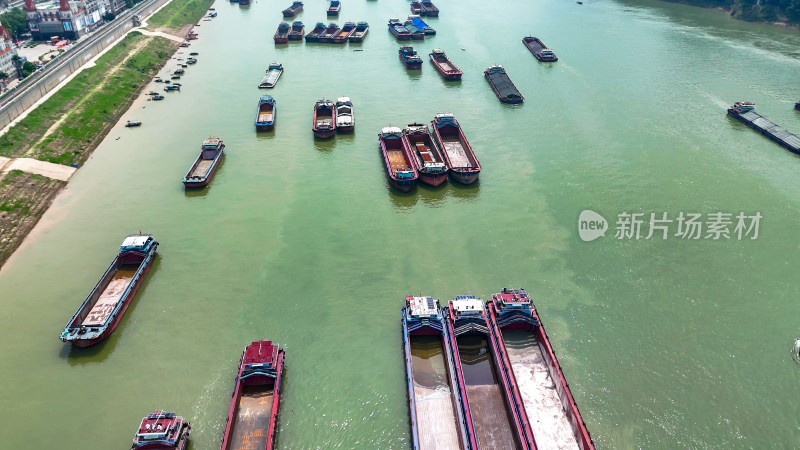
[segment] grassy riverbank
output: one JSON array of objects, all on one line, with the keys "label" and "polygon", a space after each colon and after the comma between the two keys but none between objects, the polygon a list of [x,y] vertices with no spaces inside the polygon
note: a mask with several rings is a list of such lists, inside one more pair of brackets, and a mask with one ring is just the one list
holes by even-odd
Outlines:
[{"label": "grassy riverbank", "polygon": [[213,3],[213,0],[189,0],[187,1],[173,1],[167,5],[147,20],[147,27],[153,30],[172,31],[175,35],[183,36],[187,30],[183,30],[187,25],[190,27],[201,19],[206,13]]}]

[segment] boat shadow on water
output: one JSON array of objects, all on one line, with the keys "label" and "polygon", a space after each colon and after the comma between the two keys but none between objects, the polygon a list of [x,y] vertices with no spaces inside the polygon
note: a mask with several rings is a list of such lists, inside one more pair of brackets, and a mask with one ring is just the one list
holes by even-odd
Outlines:
[{"label": "boat shadow on water", "polygon": [[388,181],[385,181],[385,187],[393,204],[398,211],[408,211],[416,205],[420,197],[417,192],[418,188],[413,188],[408,192],[405,193],[398,190],[389,185]]},{"label": "boat shadow on water", "polygon": [[333,151],[336,146],[336,141],[339,137],[338,135],[331,138],[326,139],[322,139],[314,137],[313,142],[315,149],[322,153],[329,154]]},{"label": "boat shadow on water", "polygon": [[146,294],[148,286],[151,281],[159,269],[161,258],[160,254],[156,252],[151,266],[134,297],[128,307],[119,323],[110,336],[94,345],[87,347],[80,347],[69,344],[63,344],[59,355],[66,360],[72,366],[96,363],[100,363],[106,360],[116,347],[118,342],[124,334],[128,325],[128,322],[134,313],[139,302]]},{"label": "boat shadow on water", "polygon": [[455,182],[449,181],[449,186],[447,190],[448,194],[456,199],[472,201],[476,199],[480,191],[480,179],[479,179],[469,185],[465,185]]}]

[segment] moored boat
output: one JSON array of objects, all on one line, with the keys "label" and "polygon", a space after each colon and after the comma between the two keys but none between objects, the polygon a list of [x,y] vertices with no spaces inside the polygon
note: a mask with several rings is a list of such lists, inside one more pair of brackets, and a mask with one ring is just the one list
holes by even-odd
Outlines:
[{"label": "moored boat", "polygon": [[356,28],[356,23],[352,22],[346,22],[343,27],[334,34],[331,38],[332,43],[340,44],[344,44],[350,37],[354,32]]},{"label": "moored boat", "polygon": [[422,63],[422,59],[418,56],[416,52],[411,45],[402,45],[398,51],[399,57],[407,69],[416,70],[421,69]]},{"label": "moored boat", "polygon": [[407,20],[402,24],[411,35],[411,40],[423,40],[425,36],[424,32],[416,27],[411,20]]},{"label": "moored boat", "polygon": [[272,96],[267,95],[260,97],[259,102],[258,102],[256,118],[254,124],[257,131],[268,131],[273,129],[276,117],[276,103]]},{"label": "moored boat", "polygon": [[327,28],[325,24],[321,22],[318,22],[313,29],[309,33],[305,35],[305,42],[318,42],[319,35],[323,33]]},{"label": "moored boat", "polygon": [[539,448],[577,448],[583,450],[591,450],[595,448],[587,427],[582,418],[551,344],[533,303],[524,289],[505,289],[492,296],[492,300],[486,304],[489,322],[496,339],[498,353],[502,354],[513,375],[513,380],[522,398],[525,412]]},{"label": "moored boat", "polygon": [[399,40],[411,40],[411,34],[402,24],[399,19],[393,18],[389,20],[388,25],[389,31]]},{"label": "moored boat", "polygon": [[800,137],[799,137],[780,127],[755,111],[755,104],[751,102],[737,102],[727,110],[728,114],[735,118],[796,154],[800,154]]},{"label": "moored boat", "polygon": [[485,77],[492,87],[496,95],[501,102],[514,104],[523,102],[524,98],[510,79],[502,65],[495,65],[485,69]]},{"label": "moored boat", "polygon": [[800,110],[800,102],[796,102],[794,107],[796,111],[797,110]]},{"label": "moored boat", "polygon": [[156,410],[155,412],[143,418],[133,440],[131,450],[185,450],[188,442],[191,426],[184,418],[173,413]]},{"label": "moored boat", "polygon": [[432,17],[438,17],[439,13],[439,9],[429,0],[422,0],[421,3],[423,10],[424,15]]},{"label": "moored boat", "polygon": [[315,137],[325,139],[333,137],[336,131],[336,110],[333,102],[324,98],[315,102],[312,127],[312,131]]},{"label": "moored boat", "polygon": [[463,184],[470,184],[477,180],[481,171],[481,167],[459,124],[451,113],[439,113],[432,122],[434,141],[445,158],[451,178]]},{"label": "moored boat", "polygon": [[544,62],[554,62],[558,60],[558,58],[552,50],[546,47],[542,41],[535,37],[530,36],[523,38],[522,42],[536,58],[538,60]]},{"label": "moored boat", "polygon": [[412,0],[410,4],[410,9],[412,13],[413,14],[417,15],[421,15],[424,13],[424,9],[421,4],[419,0]]},{"label": "moored boat", "polygon": [[127,121],[125,127],[138,127],[142,125],[142,122],[140,121]]},{"label": "moored boat", "polygon": [[214,12],[209,13],[209,17],[211,17],[212,18],[217,17],[218,13],[214,11]]},{"label": "moored boat", "polygon": [[337,99],[335,106],[336,114],[335,113],[336,131],[339,132],[349,132],[354,130],[355,123],[353,106],[350,97],[341,97]]},{"label": "moored boat", "polygon": [[339,15],[341,8],[341,4],[339,0],[331,0],[328,8],[326,12],[327,16],[330,17],[334,17]]},{"label": "moored boat", "polygon": [[100,279],[65,327],[60,336],[61,340],[79,347],[87,347],[97,343],[112,333],[120,321],[135,295],[152,264],[159,244],[150,234],[139,234],[128,235],[123,241],[116,256]]},{"label": "moored boat", "polygon": [[273,88],[277,83],[281,76],[283,72],[283,68],[281,63],[274,62],[269,65],[264,77],[257,87],[262,88]]},{"label": "moored boat", "polygon": [[361,21],[363,22],[358,22],[354,31],[349,38],[349,42],[354,43],[362,43],[369,30],[369,26],[367,22]]},{"label": "moored boat", "polygon": [[316,42],[323,43],[330,43],[333,35],[339,30],[339,26],[335,23],[330,23],[326,29],[319,36]]},{"label": "moored boat", "polygon": [[221,445],[221,450],[240,450],[247,449],[270,450],[274,448],[275,435],[280,407],[280,398],[284,364],[284,351],[277,343],[261,340],[253,342],[245,348],[241,358],[229,409],[226,426]]},{"label": "moored boat", "polygon": [[288,18],[293,17],[300,13],[303,9],[303,5],[302,1],[294,1],[291,6],[282,11],[283,17]]},{"label": "moored boat", "polygon": [[461,400],[460,386],[456,380],[451,347],[451,340],[437,298],[407,296],[402,313],[402,324],[410,419],[413,449],[451,449],[468,448],[469,438],[467,434]]},{"label": "moored boat", "polygon": [[439,49],[434,49],[429,55],[432,63],[433,63],[437,70],[445,80],[461,80],[463,72],[446,56],[445,52]]},{"label": "moored boat", "polygon": [[220,164],[220,160],[224,154],[224,150],[225,146],[220,138],[206,138],[202,144],[200,154],[188,171],[182,181],[185,186],[189,188],[200,188],[206,186],[211,180]]},{"label": "moored boat", "polygon": [[436,31],[426,23],[417,15],[412,15],[408,17],[412,22],[415,27],[422,31],[423,31],[424,35],[435,35]]},{"label": "moored boat", "polygon": [[302,40],[304,35],[304,24],[300,21],[294,21],[292,25],[288,35],[288,40],[294,41],[295,40]]},{"label": "moored boat", "polygon": [[388,178],[391,185],[402,192],[408,192],[415,186],[418,178],[418,173],[414,168],[413,164],[402,139],[402,129],[395,127],[384,127],[379,134],[379,143],[382,156],[384,160]]},{"label": "moored boat", "polygon": [[274,36],[274,42],[277,44],[287,43],[289,39],[289,35],[291,27],[287,22],[281,22],[278,27]]},{"label": "moored boat", "polygon": [[439,186],[447,180],[448,168],[444,158],[433,142],[431,135],[426,125],[417,123],[412,123],[403,129],[403,140],[408,152],[411,156],[419,177],[420,181],[432,186]]},{"label": "moored boat", "polygon": [[168,92],[171,91],[180,91],[180,85],[169,85],[164,88],[164,90]]}]

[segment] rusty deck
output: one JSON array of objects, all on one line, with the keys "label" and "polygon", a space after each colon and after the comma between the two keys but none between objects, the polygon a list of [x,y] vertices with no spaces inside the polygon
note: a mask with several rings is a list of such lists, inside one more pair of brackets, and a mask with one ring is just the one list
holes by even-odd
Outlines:
[{"label": "rusty deck", "polygon": [[255,386],[251,387],[244,387],[237,409],[237,413],[233,427],[231,439],[227,450],[262,450],[266,448],[271,413],[274,396],[271,387],[266,392],[264,386]]},{"label": "rusty deck", "polygon": [[138,269],[138,265],[127,265],[119,269],[114,275],[109,283],[100,295],[97,301],[86,318],[81,325],[99,325],[104,323],[111,314],[119,301],[122,295],[131,282]]}]

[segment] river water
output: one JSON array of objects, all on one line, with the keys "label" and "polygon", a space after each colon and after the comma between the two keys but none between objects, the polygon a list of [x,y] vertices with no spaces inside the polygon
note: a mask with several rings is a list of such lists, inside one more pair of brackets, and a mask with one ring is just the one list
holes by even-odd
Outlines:
[{"label": "river water", "polygon": [[[213,449],[219,445],[241,350],[253,339],[272,339],[285,347],[287,364],[278,439],[279,448],[406,448],[410,442],[400,320],[404,295],[422,294],[447,299],[463,293],[487,296],[505,286],[521,286],[531,291],[589,429],[599,447],[794,447],[800,438],[799,373],[788,352],[800,329],[797,312],[800,191],[797,157],[725,115],[726,106],[737,100],[756,101],[758,111],[785,128],[800,133],[800,115],[791,108],[800,98],[800,33],[734,21],[719,12],[651,1],[516,1],[438,0],[442,17],[428,20],[439,34],[415,45],[424,59],[432,48],[443,48],[465,73],[461,83],[444,83],[427,60],[419,73],[406,72],[397,57],[398,44],[385,29],[386,19],[409,14],[407,1],[343,1],[341,20],[367,20],[373,26],[363,45],[274,45],[271,38],[288,2],[256,1],[248,8],[218,1],[218,19],[202,22],[191,50],[200,54],[182,79],[183,89],[159,103],[139,101],[122,120],[142,120],[141,129],[116,128],[74,177],[29,239],[0,273],[0,405],[0,448],[126,448],[142,416],[160,407],[186,416],[193,424],[192,449]],[[442,110],[455,113],[484,168],[478,186],[420,187],[406,196],[389,190],[377,149],[377,132],[384,126],[427,121]],[[108,340],[90,349],[71,348],[58,340],[59,333],[105,269],[126,233],[152,232],[160,242],[159,257],[120,326]],[[758,239],[616,239],[613,226],[622,212],[762,214]],[[314,141],[310,128],[314,100],[349,95],[356,107],[356,133],[326,142]],[[227,158],[208,189],[187,194],[179,182],[209,134],[225,140]],[[252,126],[263,71],[273,59],[285,64],[285,73],[271,93],[278,101],[276,131],[257,135]],[[491,64],[503,64],[527,101],[519,106],[500,105],[481,73]],[[592,242],[579,240],[577,218],[584,208],[599,212],[610,222],[606,236]],[[542,38],[561,58],[556,64],[538,64],[519,40],[530,32]],[[309,28],[325,17],[326,1],[311,0],[299,17]]]}]

